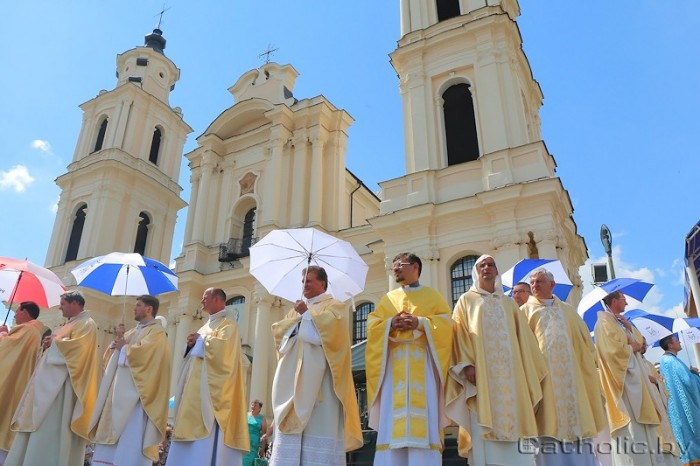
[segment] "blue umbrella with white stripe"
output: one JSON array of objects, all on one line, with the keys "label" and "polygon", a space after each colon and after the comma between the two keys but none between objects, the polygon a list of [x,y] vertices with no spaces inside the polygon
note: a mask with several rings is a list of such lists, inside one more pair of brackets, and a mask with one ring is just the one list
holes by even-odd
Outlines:
[{"label": "blue umbrella with white stripe", "polygon": [[71,271],[79,286],[93,289],[112,296],[137,296],[145,294],[157,295],[177,290],[178,276],[162,263],[150,258],[144,257],[137,253],[126,253],[114,252],[104,256],[100,256],[87,261]]},{"label": "blue umbrella with white stripe", "polygon": [[573,286],[573,285],[559,260],[549,259],[523,259],[501,275],[504,292],[510,295],[513,287],[519,282],[524,282],[529,283],[531,272],[543,268],[552,273],[555,283],[553,293],[564,302],[567,298]]},{"label": "blue umbrella with white stripe", "polygon": [[620,291],[625,295],[641,302],[655,284],[632,278],[615,278],[599,286],[594,286],[593,290],[585,295],[580,302],[577,309],[579,314],[587,325],[589,330],[593,331],[597,318],[597,312],[605,310],[602,300],[608,295],[616,291]]}]

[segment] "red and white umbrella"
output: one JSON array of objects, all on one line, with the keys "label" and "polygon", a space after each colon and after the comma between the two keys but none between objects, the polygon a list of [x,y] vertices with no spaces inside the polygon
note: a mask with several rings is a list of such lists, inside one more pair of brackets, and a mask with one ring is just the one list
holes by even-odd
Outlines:
[{"label": "red and white umbrella", "polygon": [[26,260],[0,257],[0,300],[8,302],[8,310],[12,303],[17,303],[25,301],[34,301],[39,307],[47,308],[60,304],[60,295],[67,291],[60,278],[50,270]]}]

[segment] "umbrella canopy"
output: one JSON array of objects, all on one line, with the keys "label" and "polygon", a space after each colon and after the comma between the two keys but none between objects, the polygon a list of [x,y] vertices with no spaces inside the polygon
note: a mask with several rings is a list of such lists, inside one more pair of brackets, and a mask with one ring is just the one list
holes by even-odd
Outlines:
[{"label": "umbrella canopy", "polygon": [[636,309],[627,311],[623,314],[639,331],[646,340],[647,344],[651,346],[659,340],[673,333],[674,319],[670,317],[649,313],[640,309]]},{"label": "umbrella canopy", "polygon": [[605,309],[601,301],[608,295],[616,291],[620,291],[627,296],[631,297],[641,302],[645,297],[654,284],[631,278],[616,278],[599,286],[595,286],[594,289],[583,297],[578,306],[578,312],[587,324],[588,328],[592,331],[595,325],[597,318],[597,312]]},{"label": "umbrella canopy", "polygon": [[159,262],[136,253],[124,253],[115,252],[88,260],[71,271],[80,286],[93,289],[112,296],[136,296],[144,294],[157,295],[177,290],[178,278],[168,267]]},{"label": "umbrella canopy", "polygon": [[700,318],[674,318],[672,329],[674,333],[678,332],[680,337],[684,340],[684,345],[700,343]]},{"label": "umbrella canopy", "polygon": [[361,259],[351,244],[313,228],[273,230],[250,248],[250,273],[272,294],[294,302],[302,297],[302,271],[309,265],[316,265],[324,268],[328,276],[328,292],[341,301],[345,301],[363,291],[368,268],[367,264]]},{"label": "umbrella canopy", "polygon": [[524,282],[529,283],[529,277],[531,272],[540,268],[548,270],[554,276],[555,286],[553,293],[562,300],[566,300],[573,286],[573,285],[559,260],[549,259],[522,259],[510,269],[501,275],[502,283],[505,291],[509,296],[513,287],[519,282]]},{"label": "umbrella canopy", "polygon": [[26,260],[0,257],[0,300],[8,302],[8,308],[14,303],[26,301],[32,301],[41,307],[47,308],[60,304],[60,295],[67,291],[60,278],[50,270]]}]

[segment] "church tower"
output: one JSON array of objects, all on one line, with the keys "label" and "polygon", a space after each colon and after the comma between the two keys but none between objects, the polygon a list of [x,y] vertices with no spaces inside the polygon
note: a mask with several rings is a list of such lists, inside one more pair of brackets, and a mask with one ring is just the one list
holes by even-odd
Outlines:
[{"label": "church tower", "polygon": [[[453,287],[443,291],[454,300],[470,282],[471,263],[485,252],[493,255],[502,272],[527,256],[561,260],[576,287],[568,300],[577,300],[581,293],[578,269],[587,256],[584,240],[577,233],[571,202],[556,173],[556,164],[541,138],[539,111],[543,97],[524,53],[516,19],[520,12],[517,0],[401,0],[401,38],[390,59],[399,77],[405,136],[405,176],[381,183],[383,194],[380,215],[370,222],[385,240],[387,255],[413,249],[424,259],[424,282]],[[455,287],[455,276],[463,277],[463,283]]]},{"label": "church tower", "polygon": [[168,264],[177,212],[187,204],[180,197],[181,188],[178,184],[183,148],[187,134],[193,130],[184,122],[180,108],[170,108],[169,96],[179,78],[179,70],[164,53],[166,43],[161,30],[155,29],[145,39],[145,44],[117,55],[117,86],[110,91],[102,90],[97,96],[81,105],[83,120],[74,155],[66,173],[56,180],[61,192],[55,223],[45,263],[61,276],[69,276],[69,270],[85,259],[113,252],[137,252]]}]

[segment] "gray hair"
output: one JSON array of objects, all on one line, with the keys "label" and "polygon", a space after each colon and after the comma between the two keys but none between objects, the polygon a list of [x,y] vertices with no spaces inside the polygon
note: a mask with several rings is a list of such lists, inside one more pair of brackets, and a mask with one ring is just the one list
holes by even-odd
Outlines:
[{"label": "gray hair", "polygon": [[551,282],[555,282],[555,280],[553,274],[548,270],[542,267],[541,267],[531,272],[530,277],[531,278],[535,277],[539,275],[542,275]]}]

